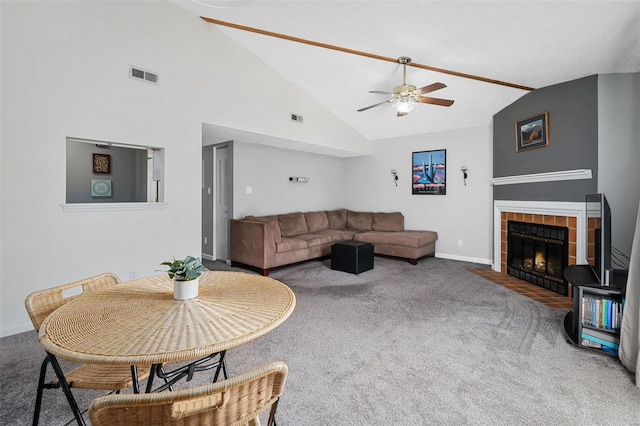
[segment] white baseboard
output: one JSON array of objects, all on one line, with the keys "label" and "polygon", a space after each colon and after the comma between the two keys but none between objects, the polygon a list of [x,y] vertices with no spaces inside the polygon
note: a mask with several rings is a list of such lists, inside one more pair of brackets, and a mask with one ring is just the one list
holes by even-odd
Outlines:
[{"label": "white baseboard", "polygon": [[441,258],[459,261],[481,264],[492,265],[494,260],[490,259],[476,258],[456,255],[439,253],[436,252],[435,257],[437,258]]},{"label": "white baseboard", "polygon": [[0,330],[0,337],[5,337],[25,332],[30,331],[34,331],[33,326],[32,324],[28,324],[23,326]]},{"label": "white baseboard", "polygon": [[210,260],[211,261],[215,261],[216,259],[211,255],[202,253],[201,256],[202,259]]}]

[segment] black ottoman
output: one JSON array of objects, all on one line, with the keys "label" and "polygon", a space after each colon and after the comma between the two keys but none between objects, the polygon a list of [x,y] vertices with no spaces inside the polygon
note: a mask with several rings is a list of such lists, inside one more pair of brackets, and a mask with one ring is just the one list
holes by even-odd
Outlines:
[{"label": "black ottoman", "polygon": [[374,268],[374,246],[370,243],[349,240],[333,244],[331,252],[331,269],[357,274]]}]

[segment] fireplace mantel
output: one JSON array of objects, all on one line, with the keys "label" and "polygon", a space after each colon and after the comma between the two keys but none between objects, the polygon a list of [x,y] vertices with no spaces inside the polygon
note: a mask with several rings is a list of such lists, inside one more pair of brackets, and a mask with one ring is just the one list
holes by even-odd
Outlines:
[{"label": "fireplace mantel", "polygon": [[544,215],[576,217],[576,259],[579,264],[586,264],[585,240],[586,242],[585,206],[585,202],[531,201],[494,200],[494,243],[493,270],[501,273],[501,217],[503,212]]}]

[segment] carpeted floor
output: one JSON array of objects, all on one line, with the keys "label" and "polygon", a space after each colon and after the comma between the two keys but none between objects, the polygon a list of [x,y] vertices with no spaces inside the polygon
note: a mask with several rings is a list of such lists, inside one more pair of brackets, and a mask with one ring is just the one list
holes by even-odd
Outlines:
[{"label": "carpeted floor", "polygon": [[[288,321],[273,332],[228,352],[227,359],[232,376],[278,358],[288,363],[291,372],[278,411],[278,425],[458,425],[465,424],[640,425],[640,390],[634,386],[632,376],[616,358],[566,344],[561,322],[568,309],[554,309],[492,282],[469,270],[489,269],[480,265],[435,258],[421,259],[416,266],[395,259],[375,258],[375,269],[356,275],[330,270],[329,261],[316,261],[274,271],[271,276],[287,284],[296,294],[298,306]],[[25,425],[30,423],[39,366],[43,355],[34,331],[0,339],[2,383],[0,417],[4,424]],[[56,390],[45,393],[41,425],[62,425],[73,419],[60,391]],[[77,389],[76,396],[82,407],[87,407],[96,394]],[[212,379],[206,372],[181,386],[194,386]],[[235,270],[217,261],[212,268]]]}]

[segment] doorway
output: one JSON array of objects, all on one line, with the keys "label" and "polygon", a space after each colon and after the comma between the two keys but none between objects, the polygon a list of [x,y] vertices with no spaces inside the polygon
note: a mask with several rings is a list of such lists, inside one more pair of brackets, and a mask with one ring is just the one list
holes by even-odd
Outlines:
[{"label": "doorway", "polygon": [[230,221],[233,216],[233,142],[204,146],[202,150],[203,165],[202,206],[202,258],[229,262],[230,242]]}]

